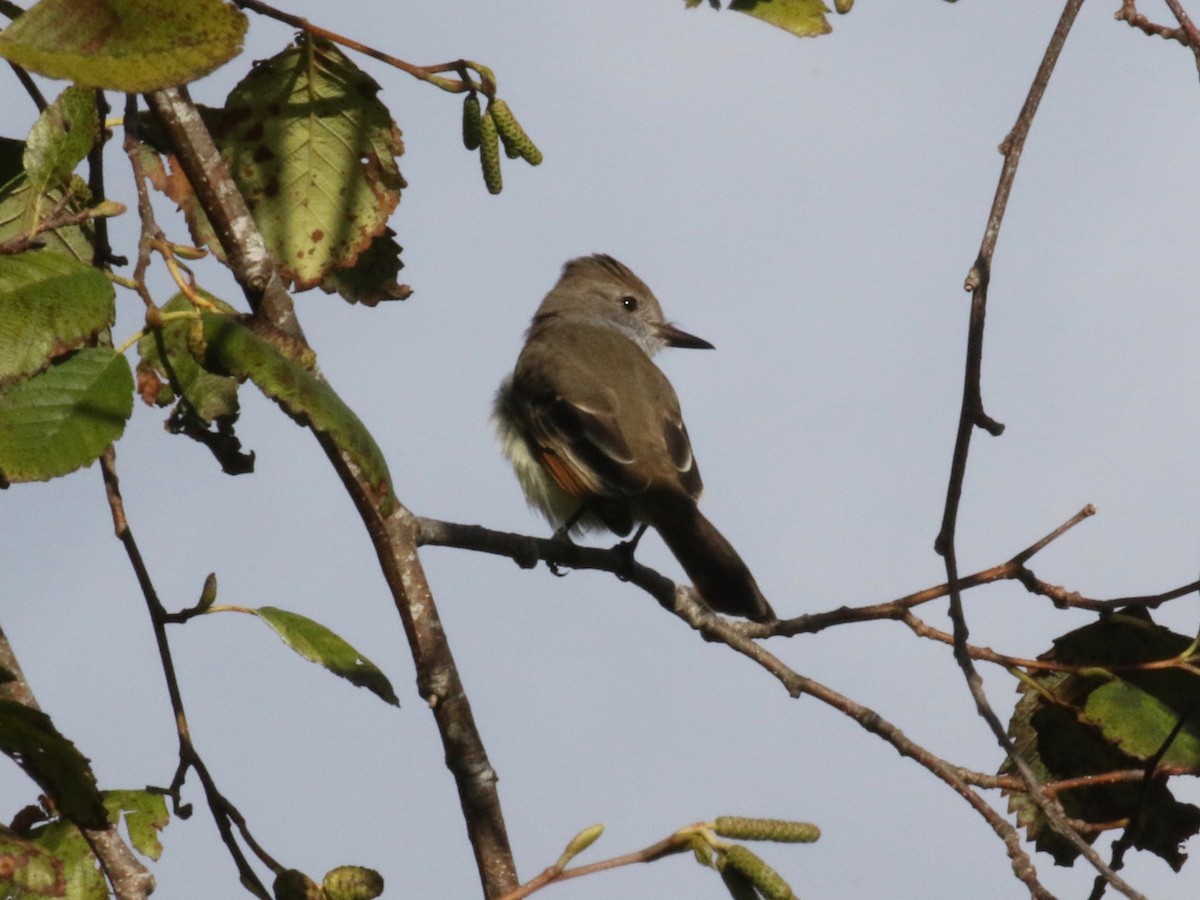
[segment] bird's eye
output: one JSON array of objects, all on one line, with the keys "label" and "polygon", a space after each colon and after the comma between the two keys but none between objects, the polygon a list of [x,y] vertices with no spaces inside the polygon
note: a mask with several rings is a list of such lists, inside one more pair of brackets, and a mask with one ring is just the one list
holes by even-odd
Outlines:
[{"label": "bird's eye", "polygon": [[630,294],[621,298],[621,304],[626,311],[633,312],[638,308],[638,299]]}]

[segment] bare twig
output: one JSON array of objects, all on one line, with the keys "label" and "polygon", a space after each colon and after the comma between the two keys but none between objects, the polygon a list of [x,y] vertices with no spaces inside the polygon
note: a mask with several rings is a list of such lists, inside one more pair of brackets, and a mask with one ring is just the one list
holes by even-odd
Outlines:
[{"label": "bare twig", "polygon": [[[493,530],[481,526],[453,523],[420,516],[418,541],[421,545],[446,546],[509,557],[524,568],[532,568],[540,561],[555,566],[605,571],[627,578],[630,567],[629,555],[622,547],[594,548],[557,540]],[[1096,512],[1090,504],[1038,541],[1004,562],[959,579],[957,586],[960,591],[1007,580],[1018,581],[1033,593],[1049,597],[1058,606],[1110,611],[1123,606],[1155,607],[1169,600],[1200,590],[1199,581],[1160,594],[1104,600],[1092,599],[1039,580],[1025,565],[1034,554]],[[831,627],[864,621],[893,620],[909,624],[910,609],[950,595],[949,582],[928,587],[889,601],[809,613],[769,624],[738,623],[736,627],[746,636],[756,638],[817,633]],[[669,610],[674,585],[668,581],[656,595]]]},{"label": "bare twig", "polygon": [[[101,470],[116,535],[125,549],[147,605],[172,708],[179,742],[179,763],[169,791],[179,810],[179,792],[189,768],[195,770],[201,781],[218,830],[235,863],[243,886],[265,900],[270,900],[271,895],[262,884],[240,848],[230,825],[231,820],[237,824],[244,837],[248,837],[244,821],[218,789],[192,742],[165,626],[165,613],[126,517],[117,474],[114,449],[110,446],[100,458]],[[277,872],[283,869],[253,841],[251,845],[267,865]]]},{"label": "bare twig", "polygon": [[24,232],[0,243],[0,255],[16,254],[31,248],[36,248],[42,245],[40,235],[48,231],[79,225],[92,219],[98,223],[104,221],[103,217],[97,217],[95,209],[87,208],[71,212],[60,211],[48,218],[38,222],[36,228],[30,232]]},{"label": "bare twig", "polygon": [[1198,68],[1200,68],[1200,33],[1178,0],[1164,0],[1178,22],[1178,27],[1172,27],[1155,23],[1138,11],[1135,0],[1122,0],[1122,6],[1114,15],[1115,20],[1122,21],[1150,36],[1155,36],[1168,40],[1173,40],[1189,48],[1196,58]]},{"label": "bare twig", "polygon": [[[1009,668],[1017,667],[1030,670],[1084,674],[1095,671],[1096,664],[1065,663],[1053,660],[1033,659],[998,653],[990,648],[967,644],[965,648],[972,659],[990,662]],[[1200,655],[1194,652],[1186,655],[1134,663],[1105,663],[1104,670],[1114,673],[1136,673],[1191,666],[1200,662]],[[916,635],[953,646],[955,636],[934,627],[910,612],[906,612],[901,619]]]},{"label": "bare twig", "polygon": [[1021,846],[1019,833],[964,780],[960,769],[909,739],[902,731],[874,711],[821,684],[795,672],[753,639],[769,627],[747,623],[734,623],[710,612],[687,586],[679,586],[655,570],[633,560],[629,554],[569,544],[560,540],[535,538],[485,529],[479,526],[459,525],[428,519],[419,519],[419,540],[422,544],[458,547],[512,557],[525,567],[532,567],[540,559],[567,566],[612,571],[649,593],[662,605],[708,638],[728,645],[773,675],[795,699],[807,694],[836,709],[933,773],[963,797],[984,819],[1005,844],[1017,877],[1027,884],[1033,897],[1050,897],[1037,880],[1033,864]]},{"label": "bare twig", "polygon": [[[1172,729],[1156,752],[1145,763],[1135,808],[1128,818],[1128,824],[1123,834],[1112,846],[1111,869],[1118,870],[1123,867],[1125,853],[1133,846],[1147,825],[1146,818],[1148,814],[1147,804],[1151,785],[1155,783],[1158,766],[1192,714],[1192,704],[1177,718]],[[1107,888],[1107,880],[1097,875],[1089,900],[1100,900]]]},{"label": "bare twig", "polygon": [[39,112],[43,112],[47,108],[48,103],[38,87],[26,69],[9,60],[9,65],[12,70],[34,103]]},{"label": "bare twig", "polygon": [[[1143,781],[1146,777],[1146,768],[1118,770],[1103,773],[1086,775],[1043,784],[1041,788],[1052,795],[1098,786]],[[1025,793],[1028,788],[1018,776],[988,774],[961,769],[961,773],[966,781],[974,786]],[[1177,776],[1200,776],[1200,766],[1157,766],[1154,770],[1154,777],[1164,779]]]},{"label": "bare twig", "polygon": [[1155,36],[1168,40],[1174,40],[1186,46],[1190,43],[1182,28],[1173,28],[1154,23],[1138,11],[1134,0],[1122,0],[1122,6],[1114,15],[1115,20],[1122,21],[1150,36]]},{"label": "bare twig", "polygon": [[977,426],[998,437],[1004,427],[985,414],[981,392],[982,353],[988,289],[993,256],[1002,222],[1026,138],[1064,44],[1082,4],[1082,0],[1067,0],[1014,126],[999,148],[1005,159],[977,258],[966,279],[965,288],[973,293],[968,336],[963,395],[941,528],[934,546],[943,557],[951,590],[949,609],[954,628],[954,655],[963,673],[980,717],[986,722],[1028,786],[1028,794],[1054,829],[1073,845],[1112,886],[1131,897],[1141,896],[1109,867],[1096,851],[1070,826],[1056,800],[1041,790],[1032,768],[1018,752],[989,701],[968,649],[968,631],[961,599],[955,543],[956,525],[972,435]]},{"label": "bare twig", "polygon": [[1200,33],[1178,0],[1164,0],[1179,24],[1180,29],[1187,38],[1187,43],[1195,58],[1198,70],[1200,70]]},{"label": "bare twig", "polygon": [[639,850],[596,862],[567,869],[561,869],[555,866],[549,867],[534,878],[502,896],[497,900],[520,900],[551,884],[628,865],[652,862],[670,855],[686,852],[690,850],[690,844],[680,831]]},{"label": "bare twig", "polygon": [[[418,66],[352,39],[314,24],[304,18],[273,7],[261,0],[235,0],[238,6],[285,23],[310,35],[341,45],[387,64],[414,77],[452,93],[460,93],[471,90],[479,91],[492,98],[495,94],[495,83],[493,73],[485,66],[465,59],[429,66]],[[460,76],[457,81],[438,76],[446,72],[455,72]],[[478,83],[471,78],[472,71],[479,75]]]},{"label": "bare twig", "polygon": [[[92,203],[96,204],[106,199],[103,159],[104,148],[112,134],[106,124],[110,108],[103,91],[97,90],[93,93],[98,126],[95,140],[88,156],[88,184]],[[124,258],[114,255],[108,233],[107,217],[101,216],[94,219],[93,256],[92,263],[94,267],[105,269],[112,265],[123,265],[128,261]]]}]

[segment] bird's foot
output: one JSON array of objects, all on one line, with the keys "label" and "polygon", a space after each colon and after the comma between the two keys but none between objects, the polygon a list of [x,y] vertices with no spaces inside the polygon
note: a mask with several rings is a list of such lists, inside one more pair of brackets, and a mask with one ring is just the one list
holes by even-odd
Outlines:
[{"label": "bird's foot", "polygon": [[[570,535],[570,529],[573,523],[569,521],[558,528],[551,536],[551,540],[565,547],[577,547]],[[556,577],[565,577],[569,572],[565,571],[560,563],[553,561],[547,561],[547,567]]]},{"label": "bird's foot", "polygon": [[621,569],[615,573],[622,581],[628,581],[632,576],[634,566],[636,562],[635,557],[636,548],[647,528],[647,524],[642,524],[632,538],[618,542],[611,550],[622,558]]}]

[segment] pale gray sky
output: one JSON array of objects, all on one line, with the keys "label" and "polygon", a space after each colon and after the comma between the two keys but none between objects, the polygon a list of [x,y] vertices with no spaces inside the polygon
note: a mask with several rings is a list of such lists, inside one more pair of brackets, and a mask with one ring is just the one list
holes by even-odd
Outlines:
[{"label": "pale gray sky", "polygon": [[[389,3],[290,4],[288,9],[419,64],[468,57],[493,67],[502,93],[547,156],[539,170],[507,162],[503,195],[490,197],[458,135],[460,101],[366,59],[404,133],[406,192],[394,219],[414,297],[370,311],[312,292],[297,305],[325,375],[378,438],[403,501],[418,514],[546,535],[496,448],[487,420],[493,390],[513,363],[528,318],[568,257],[607,251],[647,280],[674,321],[718,345],[715,353],[668,352],[658,360],[677,386],[707,488],[703,509],[740,550],[781,616],[883,600],[944,580],[934,551],[959,404],[969,298],[960,288],[977,249],[1001,162],[996,148],[1013,122],[1059,12],[1058,4],[862,4],[826,38],[802,41],[743,16],[670,2]],[[1100,514],[1034,559],[1041,577],[1097,597],[1156,592],[1196,578],[1198,545],[1196,287],[1200,87],[1192,54],[1113,22],[1114,2],[1085,6],[1031,133],[995,260],[982,383],[988,412],[1009,426],[1001,439],[976,434],[960,517],[959,554],[964,573],[1003,561],[1093,501]],[[1025,897],[1001,846],[982,819],[929,774],[818,701],[795,700],[741,656],[705,642],[635,589],[599,574],[524,571],[504,560],[433,548],[422,555],[490,756],[522,878],[533,877],[580,827],[602,821],[609,830],[583,861],[644,847],[687,822],[733,813],[814,820],[824,831],[818,845],[762,849],[803,898]],[[417,695],[405,640],[359,521],[314,440],[248,387],[238,433],[259,458],[254,476],[227,478],[202,448],[162,431],[163,412],[139,407],[117,452],[129,515],[164,602],[176,609],[194,602],[206,572],[217,570],[223,602],[291,608],[331,626],[386,670],[401,697],[399,712],[296,658],[256,621],[229,614],[171,629],[195,741],[221,786],[274,857],[316,875],[347,861],[381,869],[391,896],[478,897],[477,877],[432,719]],[[176,765],[171,717],[141,599],[112,529],[95,467],[48,485],[18,485],[0,496],[0,618],[46,711],[92,760],[103,788],[167,783]],[[789,665],[871,706],[935,753],[990,772],[1002,761],[945,647],[919,641],[898,624],[869,624],[769,644]],[[1005,584],[966,595],[974,641],[1027,657],[1087,620]],[[237,896],[237,884],[193,777],[187,789],[197,814],[168,828],[158,875],[162,897]],[[683,856],[548,888],[560,900],[726,896],[715,875]],[[252,17],[247,53],[192,89],[197,100],[218,104],[253,59],[271,56],[291,37],[287,28]],[[1195,893],[1160,860],[1133,858],[1123,874],[1156,899]],[[1066,897],[1086,894],[1092,875],[1034,858],[1045,884]],[[36,788],[11,764],[0,764],[2,819],[36,796]],[[4,135],[22,137],[35,113],[18,90],[0,91]],[[1007,716],[1016,685],[1001,669],[982,669],[991,700]],[[1196,630],[1196,599],[1185,599],[1157,617],[1183,633]],[[679,569],[655,538],[639,554],[673,576]],[[205,286],[240,304],[229,279],[200,267]],[[135,300],[122,295],[121,339],[138,327]],[[117,251],[134,252],[128,215]]]}]

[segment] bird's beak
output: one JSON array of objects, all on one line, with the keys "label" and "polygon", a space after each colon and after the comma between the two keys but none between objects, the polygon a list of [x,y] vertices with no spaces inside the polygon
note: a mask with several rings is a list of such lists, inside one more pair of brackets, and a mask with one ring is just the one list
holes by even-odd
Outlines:
[{"label": "bird's beak", "polygon": [[666,345],[680,348],[703,349],[715,349],[714,345],[707,341],[684,331],[669,323],[664,323],[657,326],[656,330],[658,336]]}]

